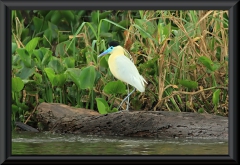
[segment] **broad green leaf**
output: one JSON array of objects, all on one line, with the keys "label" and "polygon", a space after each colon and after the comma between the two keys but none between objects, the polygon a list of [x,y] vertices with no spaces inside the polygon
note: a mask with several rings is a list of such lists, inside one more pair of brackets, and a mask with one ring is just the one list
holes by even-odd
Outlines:
[{"label": "broad green leaf", "polygon": [[[139,25],[137,26],[136,26],[138,29],[140,32],[142,36],[142,37],[147,38],[150,34],[150,36],[153,35],[156,30],[156,28],[152,22],[146,20],[140,19],[135,19],[134,21],[136,25]],[[141,27],[142,28],[140,28],[137,27]]]},{"label": "broad green leaf", "polygon": [[213,103],[216,107],[219,103],[219,101],[220,89],[218,89],[214,91],[213,96]]},{"label": "broad green leaf", "polygon": [[124,83],[118,80],[119,81],[108,82],[110,83],[106,84],[103,90],[106,94],[125,94],[126,92],[126,87]]},{"label": "broad green leaf", "polygon": [[111,37],[112,36],[111,33],[107,33],[109,32],[111,26],[109,22],[103,21],[101,21],[101,25],[100,29],[101,35],[105,34],[106,36],[108,34],[108,37]]},{"label": "broad green leaf", "polygon": [[75,58],[71,57],[67,57],[63,59],[63,65],[64,65],[68,68],[74,68],[75,66]]},{"label": "broad green leaf", "polygon": [[75,17],[74,13],[72,12],[74,11],[68,10],[61,10],[61,12],[62,16],[66,18],[66,21],[70,22],[69,23],[73,21]]},{"label": "broad green leaf", "polygon": [[[20,67],[19,62],[21,59],[19,55],[13,55],[12,58],[12,67],[17,66],[15,67],[20,68],[21,68],[21,65]],[[13,69],[14,68],[12,68],[12,69]]]},{"label": "broad green leaf", "polygon": [[19,55],[25,66],[30,68],[31,66],[31,56],[25,48],[17,48],[16,50]]},{"label": "broad green leaf", "polygon": [[17,48],[17,44],[16,43],[12,43],[12,54],[14,54]]},{"label": "broad green leaf", "polygon": [[12,113],[15,114],[18,112],[19,108],[19,107],[13,104],[12,105]]},{"label": "broad green leaf", "polygon": [[27,38],[23,38],[22,44],[25,45],[27,45],[28,42],[31,41],[32,38],[29,36],[25,37]]},{"label": "broad green leaf", "polygon": [[106,68],[107,70],[108,66],[107,58],[105,57],[106,58],[101,58],[100,61],[100,66]]},{"label": "broad green leaf", "polygon": [[21,78],[22,79],[27,79],[32,76],[35,72],[35,68],[33,67],[34,68],[29,68],[24,66],[23,68],[16,73],[16,76]]},{"label": "broad green leaf", "polygon": [[100,114],[107,114],[109,110],[109,106],[105,99],[101,98],[96,98],[98,110]]},{"label": "broad green leaf", "polygon": [[196,89],[198,87],[198,83],[196,81],[184,80],[178,79],[178,83],[190,89]]},{"label": "broad green leaf", "polygon": [[54,84],[53,80],[55,76],[55,73],[53,69],[51,68],[44,68],[44,70],[46,73],[52,85]]},{"label": "broad green leaf", "polygon": [[36,33],[39,33],[41,31],[43,24],[44,20],[37,17],[33,17],[33,22],[34,28]]},{"label": "broad green leaf", "polygon": [[46,21],[49,21],[54,13],[55,11],[56,10],[52,10],[48,12],[44,18]]},{"label": "broad green leaf", "polygon": [[108,17],[112,12],[110,11],[106,11],[102,13],[100,13],[99,18],[100,19],[104,19]]},{"label": "broad green leaf", "polygon": [[52,23],[56,25],[58,25],[58,24],[61,20],[62,17],[60,12],[57,10],[55,11],[54,12],[54,13],[51,18],[51,23]]},{"label": "broad green leaf", "polygon": [[80,89],[81,86],[80,81],[80,77],[79,79],[81,72],[81,70],[77,68],[68,68],[65,73],[66,75],[70,76],[71,80],[76,84],[79,89]]},{"label": "broad green leaf", "polygon": [[44,31],[43,43],[45,47],[51,47],[50,43],[52,42],[52,37],[53,39],[52,34],[52,33],[50,29],[49,28]]},{"label": "broad green leaf", "polygon": [[23,89],[24,85],[24,84],[21,78],[17,77],[13,77],[15,78],[12,78],[12,91],[15,92],[19,92]]},{"label": "broad green leaf", "polygon": [[48,67],[52,67],[50,68],[54,69],[55,73],[59,74],[64,72],[65,71],[64,67],[61,63],[59,59],[55,57],[54,56],[50,62],[49,61]]},{"label": "broad green leaf", "polygon": [[89,66],[85,68],[84,68],[81,73],[79,78],[80,78],[81,85],[81,89],[93,88],[96,76],[96,71],[94,67],[95,66]]},{"label": "broad green leaf", "polygon": [[[130,25],[130,21],[128,20],[123,20],[118,23],[118,24],[123,27],[126,28]],[[113,25],[112,30],[116,32],[117,31],[122,30],[120,27],[114,26]]]},{"label": "broad green leaf", "polygon": [[[69,35],[61,33],[59,33],[59,37],[58,40],[59,38],[59,43],[61,43],[68,40],[69,39]],[[69,42],[70,42],[70,41],[69,40]]]},{"label": "broad green leaf", "polygon": [[35,82],[38,84],[41,84],[42,82],[42,74],[40,74],[36,72],[34,73],[34,77],[33,77]]},{"label": "broad green leaf", "polygon": [[63,86],[66,81],[66,75],[64,74],[58,74],[60,75],[55,75],[53,79],[53,86],[58,86],[59,87]]},{"label": "broad green leaf", "polygon": [[40,50],[41,50],[43,54],[42,65],[44,66],[48,65],[49,61],[50,62],[52,58],[52,51],[46,48],[40,48]]},{"label": "broad green leaf", "polygon": [[69,46],[70,42],[71,41],[65,41],[60,43],[56,46],[55,55],[56,56],[64,57],[66,53],[66,48]]},{"label": "broad green leaf", "polygon": [[95,84],[96,84],[101,77],[101,73],[97,71],[96,72],[96,76],[94,85]]},{"label": "broad green leaf", "polygon": [[33,50],[33,54],[36,58],[39,63],[41,63],[41,62],[43,58],[43,54],[41,50],[39,49],[35,50]]},{"label": "broad green leaf", "polygon": [[57,38],[58,34],[58,27],[50,22],[48,22],[48,26],[51,33],[49,34],[53,35],[50,37],[54,38]]},{"label": "broad green leaf", "polygon": [[21,39],[25,39],[28,35],[29,37],[29,28],[24,28],[23,30],[22,28]]},{"label": "broad green leaf", "polygon": [[30,41],[29,41],[25,47],[25,48],[29,53],[35,49],[37,45],[40,38],[41,37],[36,37],[34,38]]},{"label": "broad green leaf", "polygon": [[92,21],[91,22],[95,23],[93,24],[98,24],[98,20],[99,12],[95,11],[94,11],[92,12],[91,13],[91,17]]}]

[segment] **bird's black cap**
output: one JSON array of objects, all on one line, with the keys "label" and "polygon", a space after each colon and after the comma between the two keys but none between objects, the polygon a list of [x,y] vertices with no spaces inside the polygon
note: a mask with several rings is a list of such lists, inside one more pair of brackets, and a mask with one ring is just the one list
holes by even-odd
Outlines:
[{"label": "bird's black cap", "polygon": [[110,41],[109,44],[109,46],[111,46],[115,47],[120,45],[118,41]]}]

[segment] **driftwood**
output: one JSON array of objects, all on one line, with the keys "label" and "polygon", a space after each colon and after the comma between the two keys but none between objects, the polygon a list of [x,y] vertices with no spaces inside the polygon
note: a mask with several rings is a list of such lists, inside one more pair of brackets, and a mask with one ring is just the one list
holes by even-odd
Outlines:
[{"label": "driftwood", "polygon": [[201,114],[185,112],[153,111],[125,111],[103,115],[101,115],[96,111],[80,108],[74,108],[66,105],[55,103],[41,103],[37,109],[37,117],[38,121],[45,125],[45,130],[60,133],[88,134],[101,135],[133,136],[138,137],[154,137],[158,138],[175,137],[207,138],[209,139],[213,138],[224,139],[228,139],[228,118],[209,114]]}]

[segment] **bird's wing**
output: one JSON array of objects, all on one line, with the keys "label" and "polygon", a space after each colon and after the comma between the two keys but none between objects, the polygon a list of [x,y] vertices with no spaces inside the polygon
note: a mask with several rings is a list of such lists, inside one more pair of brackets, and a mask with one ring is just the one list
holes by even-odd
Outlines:
[{"label": "bird's wing", "polygon": [[139,90],[140,92],[144,92],[145,91],[144,82],[146,82],[146,81],[139,73],[136,67],[132,61],[130,59],[123,55],[119,56],[117,56],[114,60],[114,71],[111,70],[111,71],[116,78],[125,82],[133,86]]}]

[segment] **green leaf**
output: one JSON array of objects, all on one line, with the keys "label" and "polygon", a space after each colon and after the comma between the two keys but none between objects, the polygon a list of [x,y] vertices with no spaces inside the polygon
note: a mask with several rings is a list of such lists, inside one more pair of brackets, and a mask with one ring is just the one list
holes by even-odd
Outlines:
[{"label": "green leaf", "polygon": [[[123,20],[118,23],[118,24],[123,27],[126,28],[130,25],[130,21],[128,20]],[[116,32],[117,31],[122,30],[120,27],[114,26],[113,25],[112,30]]]},{"label": "green leaf", "polygon": [[31,56],[25,48],[17,48],[16,50],[19,55],[25,66],[30,68],[31,66]]},{"label": "green leaf", "polygon": [[64,74],[58,74],[60,75],[55,75],[53,79],[53,86],[55,86],[62,87],[66,81],[66,75]]},{"label": "green leaf", "polygon": [[34,28],[36,33],[39,33],[41,31],[43,24],[44,20],[37,17],[33,17],[33,22]]},{"label": "green leaf", "polygon": [[46,48],[40,48],[40,49],[42,52],[44,56],[43,57],[42,61],[42,65],[45,66],[49,64],[49,63],[52,59],[52,51]]},{"label": "green leaf", "polygon": [[71,57],[66,57],[65,59],[64,57],[63,64],[64,65],[68,68],[74,68],[75,66],[75,58]]},{"label": "green leaf", "polygon": [[70,41],[65,41],[60,43],[56,46],[55,55],[56,56],[64,57],[64,56],[66,53],[66,47],[68,47],[70,43]]},{"label": "green leaf", "polygon": [[24,85],[24,84],[21,78],[17,77],[13,77],[15,78],[12,78],[12,91],[15,92],[19,92],[23,89]]},{"label": "green leaf", "polygon": [[42,74],[40,74],[36,72],[34,74],[34,80],[37,84],[41,84],[42,82]]},{"label": "green leaf", "polygon": [[110,67],[108,67],[108,62],[106,56],[105,58],[101,58],[100,61],[100,66],[106,68],[106,69]]},{"label": "green leaf", "polygon": [[17,44],[16,43],[12,43],[12,54],[14,54],[17,48]]},{"label": "green leaf", "polygon": [[51,68],[44,68],[44,70],[46,73],[52,85],[54,84],[54,81],[53,80],[55,76],[54,70]]},{"label": "green leaf", "polygon": [[12,113],[15,114],[18,112],[19,108],[19,107],[13,104],[12,105]]},{"label": "green leaf", "polygon": [[98,16],[99,12],[95,11],[94,11],[92,12],[91,13],[91,17],[92,21],[94,24],[98,24]]},{"label": "green leaf", "polygon": [[56,10],[50,10],[46,15],[44,18],[46,21],[49,21],[51,18],[55,11]]},{"label": "green leaf", "polygon": [[38,63],[41,63],[43,56],[43,54],[41,50],[39,49],[37,50],[33,50],[33,54],[35,58],[36,57]]},{"label": "green leaf", "polygon": [[105,21],[101,21],[101,24],[100,31],[102,35],[104,34],[108,36],[109,37],[113,36],[112,35],[111,33],[108,33],[110,29],[110,23]]},{"label": "green leaf", "polygon": [[125,94],[126,92],[126,87],[124,83],[118,80],[119,81],[108,82],[110,83],[106,84],[103,90],[106,94]]},{"label": "green leaf", "polygon": [[65,74],[69,76],[74,83],[76,84],[79,89],[81,89],[80,86],[81,88],[80,80],[79,75],[80,77],[81,71],[81,70],[77,68],[68,68],[65,73]]},{"label": "green leaf", "polygon": [[209,57],[202,56],[201,57],[200,56],[198,60],[208,69],[212,71],[214,71],[218,68],[217,63],[215,67],[214,64],[211,59],[207,58]]},{"label": "green leaf", "polygon": [[118,112],[118,109],[117,108],[113,108],[111,111],[111,113],[116,112]]},{"label": "green leaf", "polygon": [[112,38],[113,37],[112,33],[101,32],[100,35],[101,38]]},{"label": "green leaf", "polygon": [[50,47],[51,45],[50,44],[52,41],[52,37],[53,39],[52,34],[52,33],[50,29],[49,28],[44,31],[43,43],[45,47]]},{"label": "green leaf", "polygon": [[49,63],[48,66],[52,68],[53,70],[54,68],[54,71],[58,74],[63,73],[65,70],[64,66],[62,65],[58,58],[54,57],[53,58]]},{"label": "green leaf", "polygon": [[55,11],[54,12],[54,13],[51,18],[51,22],[56,25],[59,25],[57,24],[61,21],[61,17],[62,17],[59,11],[57,10]]},{"label": "green leaf", "polygon": [[[57,38],[58,34],[58,27],[50,22],[48,22],[48,25],[50,32],[52,38]],[[48,35],[48,37],[49,37],[49,36]]]},{"label": "green leaf", "polygon": [[213,103],[216,107],[219,103],[219,101],[220,89],[218,89],[214,91],[213,96]]},{"label": "green leaf", "polygon": [[199,108],[198,111],[198,113],[204,113],[204,109],[203,108]]},{"label": "green leaf", "polygon": [[[137,26],[136,27],[138,28],[140,32],[142,36],[142,37],[147,38],[150,36],[148,35],[153,35],[156,30],[156,26],[153,26],[155,25],[151,22],[146,20],[140,19],[135,19],[134,21],[136,25],[139,25]],[[137,27],[141,27],[142,28],[139,28]]]},{"label": "green leaf", "polygon": [[75,16],[73,12],[74,11],[68,10],[61,10],[62,16],[66,18],[66,21],[70,22],[69,23],[73,21]]},{"label": "green leaf", "polygon": [[184,80],[178,79],[178,83],[190,89],[194,89],[198,87],[198,83],[196,81]]},{"label": "green leaf", "polygon": [[16,76],[21,78],[22,79],[27,79],[33,75],[35,71],[35,70],[34,66],[33,68],[29,68],[24,66],[23,68],[16,73]]},{"label": "green leaf", "polygon": [[102,13],[100,13],[99,18],[100,19],[104,19],[108,17],[112,12],[110,11],[106,11]]},{"label": "green leaf", "polygon": [[94,66],[89,66],[85,68],[84,68],[81,73],[80,75],[81,89],[86,89],[88,88],[92,89],[93,88],[96,76],[96,72]]},{"label": "green leaf", "polygon": [[21,39],[25,39],[28,35],[29,37],[29,28],[25,28],[22,30]]},{"label": "green leaf", "polygon": [[28,42],[26,46],[25,47],[25,48],[29,53],[35,49],[37,45],[40,38],[41,37],[36,37],[34,38]]},{"label": "green leaf", "polygon": [[98,110],[100,114],[107,114],[109,110],[109,106],[105,99],[101,98],[96,98]]}]

